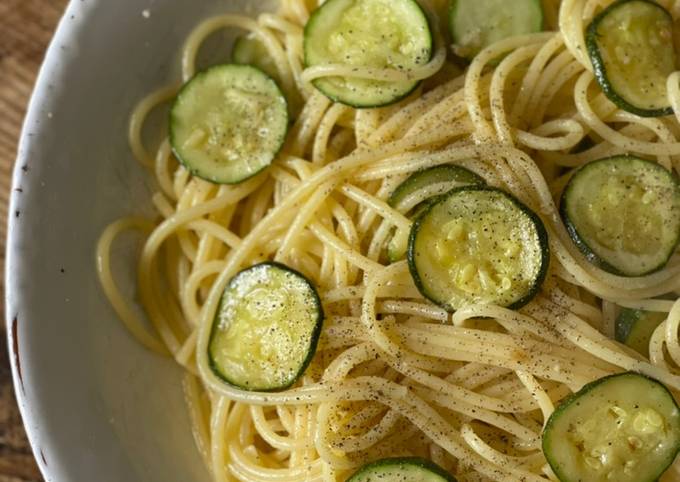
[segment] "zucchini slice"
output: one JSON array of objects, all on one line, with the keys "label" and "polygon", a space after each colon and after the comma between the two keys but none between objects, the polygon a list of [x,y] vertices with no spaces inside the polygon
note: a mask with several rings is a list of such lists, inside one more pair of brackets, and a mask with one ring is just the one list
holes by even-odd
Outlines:
[{"label": "zucchini slice", "polygon": [[[418,216],[432,201],[437,196],[443,194],[457,187],[468,185],[485,185],[484,179],[471,171],[462,167],[454,165],[439,165],[414,173],[398,186],[388,199],[388,204],[400,212],[414,218]],[[387,253],[390,262],[395,262],[404,258],[408,248],[408,231],[397,230],[388,244]]]},{"label": "zucchini slice", "polygon": [[278,79],[278,71],[276,65],[263,43],[259,40],[255,34],[250,33],[239,37],[235,41],[232,51],[232,61],[236,64],[253,66],[259,69],[268,75],[273,79]]},{"label": "zucchini slice", "polygon": [[541,219],[526,206],[510,195],[496,188],[477,186],[468,186],[455,189],[440,197],[416,219],[410,233],[408,256],[409,267],[416,285],[422,294],[435,303],[450,311],[475,303],[488,303],[517,309],[530,301],[540,288],[546,275],[550,257],[547,233]]},{"label": "zucchini slice", "polygon": [[674,175],[658,164],[631,156],[615,156],[586,164],[575,172],[563,192],[560,208],[561,214],[570,235],[578,247],[591,262],[612,273],[625,276],[641,276],[663,268],[675,250],[680,238],[680,187]]},{"label": "zucchini slice", "polygon": [[191,173],[208,181],[221,184],[233,184],[245,181],[270,165],[284,142],[288,126],[287,102],[274,80],[255,67],[243,65],[226,64],[215,66],[197,74],[180,90],[170,112],[170,140],[176,157]]},{"label": "zucchini slice", "polygon": [[[429,62],[433,53],[433,41],[427,18],[423,10],[415,0],[328,0],[314,12],[305,26],[304,37],[304,54],[306,67],[333,64],[341,64],[353,67],[391,68],[406,71]],[[324,77],[313,81],[315,87],[332,100],[358,108],[377,107],[397,102],[412,92],[418,85],[418,81],[391,82],[345,77]]]},{"label": "zucchini slice", "polygon": [[486,47],[505,38],[542,31],[543,24],[543,8],[540,0],[451,0],[449,11],[449,27],[453,42],[453,50],[456,55],[470,60]]},{"label": "zucchini slice", "polygon": [[455,478],[439,466],[428,460],[416,457],[407,457],[403,458],[389,458],[376,461],[363,466],[348,479],[347,482],[402,482],[406,481],[411,482],[456,482]]},{"label": "zucchini slice", "polygon": [[324,317],[321,301],[314,287],[303,275],[284,265],[271,262],[265,262],[246,269],[235,275],[224,290],[213,324],[208,347],[208,353],[211,367],[215,374],[226,382],[244,390],[263,391],[276,391],[289,387],[302,375],[314,356]]},{"label": "zucchini slice", "polygon": [[551,467],[561,482],[651,482],[656,481],[674,460],[680,448],[680,410],[673,397],[666,387],[657,381],[637,373],[627,372],[606,377],[590,383],[560,404],[548,420],[542,436],[543,451]]},{"label": "zucchini slice", "polygon": [[669,12],[657,3],[646,0],[618,0],[596,16],[587,28],[586,43],[597,81],[608,98],[622,109],[640,116],[648,117],[668,115],[674,113],[668,101],[666,85],[667,78],[676,68],[676,55],[673,36],[673,19]]},{"label": "zucchini slice", "polygon": [[667,313],[653,312],[624,308],[620,313],[615,322],[615,337],[617,341],[625,344],[644,356],[649,358],[649,345],[651,337],[656,328],[667,318]]}]

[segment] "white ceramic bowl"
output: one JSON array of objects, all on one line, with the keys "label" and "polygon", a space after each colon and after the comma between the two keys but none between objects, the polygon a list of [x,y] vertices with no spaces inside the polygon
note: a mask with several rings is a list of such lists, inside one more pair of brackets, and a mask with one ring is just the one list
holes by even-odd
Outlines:
[{"label": "white ceramic bowl", "polygon": [[[194,446],[183,399],[180,370],[170,361],[146,352],[128,335],[101,292],[96,276],[94,248],[97,238],[108,223],[122,215],[150,213],[147,174],[133,159],[126,140],[128,116],[136,101],[151,90],[179,77],[179,49],[192,27],[202,19],[220,12],[236,12],[264,8],[266,2],[250,0],[72,0],[50,47],[31,102],[20,145],[12,192],[7,261],[7,314],[10,351],[18,400],[38,463],[48,482],[202,482],[210,480]],[[127,262],[117,266],[117,274],[126,280],[126,294],[134,297],[132,238],[119,248]],[[217,57],[227,51],[228,41],[215,39],[212,49]]]}]

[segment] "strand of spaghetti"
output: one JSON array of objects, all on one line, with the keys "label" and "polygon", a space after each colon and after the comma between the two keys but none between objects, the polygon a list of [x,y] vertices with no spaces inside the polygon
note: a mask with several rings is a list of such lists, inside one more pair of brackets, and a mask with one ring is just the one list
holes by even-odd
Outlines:
[{"label": "strand of spaghetti", "polygon": [[509,51],[519,47],[523,47],[531,43],[546,42],[555,34],[551,33],[538,33],[534,34],[511,37],[488,46],[475,56],[468,69],[465,79],[465,102],[468,108],[469,116],[475,127],[475,138],[481,141],[491,139],[495,139],[493,132],[485,117],[480,101],[479,85],[482,77],[482,73],[485,66],[494,59]]},{"label": "strand of spaghetti", "polygon": [[464,76],[461,75],[425,93],[420,97],[412,102],[407,104],[395,113],[374,132],[369,137],[366,141],[370,146],[374,147],[383,143],[402,137],[412,123],[430,109],[435,108],[447,97],[460,89],[464,83]]},{"label": "strand of spaghetti", "polygon": [[594,340],[585,336],[577,329],[585,323],[577,317],[568,313],[565,317],[555,315],[554,319],[559,319],[559,322],[552,321],[553,326],[557,329],[568,339],[576,345],[598,357],[605,360],[626,370],[634,371],[638,371],[659,380],[668,385],[676,389],[680,389],[680,376],[666,372],[646,362],[638,360],[619,352],[613,350],[602,343],[603,340]]},{"label": "strand of spaghetti", "polygon": [[321,122],[318,127],[313,144],[312,161],[317,164],[323,164],[326,158],[329,139],[332,131],[339,118],[350,110],[348,107],[341,104],[334,104],[325,114]]},{"label": "strand of spaghetti", "polygon": [[199,452],[206,466],[210,466],[210,447],[211,446],[209,425],[205,422],[210,419],[205,413],[205,408],[201,398],[201,391],[198,379],[188,371],[183,378],[183,387],[188,408],[192,427],[192,433]]},{"label": "strand of spaghetti", "polygon": [[675,304],[675,301],[654,299],[641,299],[639,300],[619,300],[615,303],[621,307],[639,310],[658,312],[669,312]]},{"label": "strand of spaghetti", "polygon": [[288,145],[285,150],[296,156],[303,156],[326,111],[331,104],[330,100],[318,91],[315,90],[305,104],[301,113],[292,128],[290,138]]},{"label": "strand of spaghetti", "polygon": [[678,341],[678,330],[680,326],[680,302],[676,301],[668,314],[667,320],[665,322],[665,345],[671,358],[677,367],[680,361],[680,344]]},{"label": "strand of spaghetti", "polygon": [[[500,467],[511,467],[511,471],[519,480],[532,481],[544,481],[544,479],[534,472],[529,471],[525,461],[521,459],[508,456],[499,452],[491,447],[475,434],[470,425],[466,423],[461,428],[461,435],[466,442],[478,453],[490,462]],[[522,469],[513,468],[518,465],[525,467]],[[537,464],[535,460],[533,465]]]},{"label": "strand of spaghetti", "polygon": [[563,0],[560,7],[559,14],[559,27],[564,37],[565,44],[574,58],[578,60],[585,69],[592,72],[592,66],[590,60],[587,56],[587,50],[585,42],[583,19],[582,13],[584,9],[585,0]]},{"label": "strand of spaghetti", "polygon": [[[530,132],[519,130],[513,131],[518,142],[528,148],[546,151],[556,151],[567,150],[577,145],[583,138],[585,133],[583,128],[579,122],[571,119],[557,119],[544,123]],[[556,138],[550,136],[564,132],[564,136]]]},{"label": "strand of spaghetti", "polygon": [[649,346],[648,344],[650,362],[654,365],[664,370],[670,371],[670,368],[665,359],[665,354],[664,350],[666,330],[666,322],[664,321],[655,329],[650,339]]},{"label": "strand of spaghetti", "polygon": [[350,199],[380,215],[382,217],[402,229],[409,229],[412,224],[410,220],[398,212],[391,208],[388,204],[381,200],[374,197],[351,184],[344,184],[339,187],[339,190]]},{"label": "strand of spaghetti", "polygon": [[446,378],[447,380],[460,385],[471,390],[492,380],[511,373],[509,369],[502,367],[491,366],[474,363],[469,363],[463,365],[450,373]]},{"label": "strand of spaghetti", "polygon": [[315,439],[315,447],[321,458],[328,464],[336,470],[348,470],[353,468],[354,464],[343,454],[336,450],[332,450],[331,431],[330,427],[331,409],[338,404],[330,402],[319,405],[317,413],[320,429]]},{"label": "strand of spaghetti", "polygon": [[300,233],[311,221],[312,217],[335,188],[338,183],[336,180],[329,180],[317,188],[298,212],[286,233],[283,241],[276,255],[275,259],[279,261],[286,259],[289,255],[296,238]]},{"label": "strand of spaghetti", "polygon": [[310,231],[322,241],[333,247],[338,255],[342,256],[354,265],[366,272],[372,272],[382,267],[381,265],[370,260],[351,248],[338,238],[326,228],[319,223],[315,222],[309,226]]},{"label": "strand of spaghetti", "polygon": [[[579,353],[559,348],[549,344],[531,340],[526,340],[520,337],[501,336],[491,337],[486,333],[444,332],[440,329],[438,334],[444,336],[437,336],[433,333],[411,326],[406,331],[409,335],[406,339],[407,346],[416,339],[419,344],[426,342],[438,347],[447,347],[472,354],[483,354],[496,357],[514,360],[525,366],[531,366],[542,371],[540,373],[548,373],[551,367],[555,372],[554,367],[573,367],[565,369],[587,373],[595,377],[602,376],[610,370],[608,366],[603,366],[591,358],[586,358]],[[494,340],[488,344],[483,344],[484,347],[490,346],[494,348],[487,350],[475,346],[474,340]],[[541,361],[531,361],[524,360],[530,352],[543,355]]]},{"label": "strand of spaghetti", "polygon": [[96,249],[97,271],[101,285],[106,295],[117,314],[127,328],[145,347],[159,354],[167,354],[168,350],[155,336],[148,332],[138,315],[131,309],[130,305],[126,302],[113,277],[110,266],[111,247],[118,234],[129,229],[140,230],[144,233],[149,233],[152,229],[152,224],[145,220],[134,218],[128,218],[119,220],[109,225],[99,238]]},{"label": "strand of spaghetti", "polygon": [[443,323],[448,322],[449,314],[443,309],[433,305],[410,301],[398,300],[387,300],[378,305],[377,310],[378,313],[396,314],[397,313],[417,315],[439,321]]},{"label": "strand of spaghetti", "polygon": [[641,154],[654,155],[680,155],[680,142],[667,143],[645,142],[638,141],[632,138],[624,136],[615,130],[606,125],[595,113],[592,109],[587,98],[588,87],[594,78],[593,74],[586,70],[579,78],[574,89],[574,99],[580,115],[587,124],[592,129],[609,142],[613,144]]},{"label": "strand of spaghetti", "polygon": [[154,158],[147,150],[142,139],[142,132],[145,120],[151,111],[159,105],[168,101],[174,97],[179,87],[173,84],[157,90],[153,92],[144,98],[136,105],[130,118],[128,132],[128,142],[133,152],[134,157],[144,166],[151,167],[154,162]]},{"label": "strand of spaghetti", "polygon": [[[543,378],[566,384],[570,387],[580,387],[591,381],[610,373],[582,365],[577,368],[557,371],[553,368],[563,360],[552,357],[546,357],[540,362],[532,362],[525,357],[519,358],[515,356],[508,350],[494,350],[494,352],[481,352],[477,350],[466,350],[466,343],[458,343],[454,340],[437,340],[429,337],[427,343],[415,337],[409,337],[405,342],[406,347],[416,353],[462,362],[473,362],[487,365],[500,366],[514,370],[522,370]],[[438,342],[433,344],[433,340]]]},{"label": "strand of spaghetti", "polygon": [[516,124],[520,121],[522,116],[527,110],[527,106],[546,65],[553,56],[564,44],[561,34],[556,34],[542,46],[537,54],[533,58],[527,71],[522,80],[522,84],[514,101],[510,116],[512,123]]},{"label": "strand of spaghetti", "polygon": [[300,25],[304,25],[308,21],[310,13],[304,0],[283,0],[283,8],[284,12],[287,11],[288,15],[298,22]]},{"label": "strand of spaghetti", "polygon": [[512,332],[512,328],[519,329],[523,332],[531,333],[540,339],[544,339],[552,343],[559,345],[563,340],[558,334],[550,330],[546,330],[544,326],[539,323],[533,318],[501,307],[489,305],[482,305],[478,304],[465,306],[458,310],[452,315],[451,324],[454,326],[464,326],[466,321],[472,319],[482,317],[487,317],[495,319],[498,323],[507,328],[513,327],[507,331]]},{"label": "strand of spaghetti", "polygon": [[504,97],[505,89],[505,83],[508,79],[511,72],[528,59],[532,58],[554,39],[554,37],[545,44],[533,44],[518,48],[504,58],[493,72],[490,88],[489,101],[491,108],[492,119],[496,132],[496,136],[500,143],[512,145],[514,144],[511,126],[505,108],[505,101]]},{"label": "strand of spaghetti", "polygon": [[220,273],[224,267],[224,262],[220,260],[214,260],[206,263],[197,268],[193,269],[191,274],[183,285],[182,290],[180,293],[181,299],[181,303],[183,310],[191,320],[196,321],[200,313],[200,308],[197,301],[197,294],[201,285],[207,277]]},{"label": "strand of spaghetti", "polygon": [[231,416],[241,408],[224,397],[218,397],[216,403],[213,404],[210,423],[211,443],[211,451],[210,449],[212,474],[217,482],[231,482],[230,478],[227,473],[228,461],[228,453],[226,449],[226,441],[232,436],[235,424],[231,421],[235,418]]},{"label": "strand of spaghetti", "polygon": [[250,405],[251,416],[258,433],[268,444],[275,448],[283,450],[290,450],[294,448],[313,445],[313,440],[299,439],[287,436],[282,436],[276,433],[276,430],[272,428],[269,421],[265,418],[263,407],[254,405]]},{"label": "strand of spaghetti", "polygon": [[465,93],[461,90],[443,100],[438,104],[422,114],[418,120],[414,122],[404,135],[404,137],[416,137],[429,130],[434,129],[445,130],[449,139],[456,137],[457,135],[468,134],[473,130],[472,125],[466,116],[467,112],[467,107],[459,102]]},{"label": "strand of spaghetti", "polygon": [[289,21],[277,15],[269,13],[262,13],[257,18],[257,22],[263,27],[275,29],[288,35],[293,37],[302,36],[303,32],[303,28],[298,24]]},{"label": "strand of spaghetti", "polygon": [[197,330],[193,330],[190,334],[184,341],[182,345],[175,355],[175,359],[177,363],[184,367],[191,373],[198,375],[193,367],[193,361],[191,358],[194,353],[195,349],[197,334]]},{"label": "strand of spaghetti", "polygon": [[[271,469],[259,464],[245,453],[236,443],[230,443],[228,447],[228,451],[231,461],[229,465],[229,470],[243,480],[258,482],[274,481],[279,482],[298,482],[302,480],[317,481],[321,481],[321,461],[319,458],[307,467],[295,467]],[[263,456],[258,455],[258,458]]]},{"label": "strand of spaghetti", "polygon": [[158,183],[162,191],[169,199],[176,200],[177,198],[173,186],[173,182],[169,174],[168,166],[171,155],[171,147],[168,137],[162,141],[155,158],[155,172]]},{"label": "strand of spaghetti", "polygon": [[667,79],[666,86],[667,89],[669,102],[672,107],[678,123],[680,123],[680,71],[676,71],[669,75]]},{"label": "strand of spaghetti", "polygon": [[543,388],[531,374],[524,371],[516,371],[515,373],[540,408],[543,415],[544,425],[546,424],[549,418],[554,411],[554,406],[549,396]]},{"label": "strand of spaghetti", "polygon": [[532,93],[532,97],[528,111],[528,124],[533,128],[539,127],[543,120],[549,107],[559,92],[565,90],[576,75],[583,71],[583,66],[572,58],[567,50],[552,61],[547,67],[536,88]]},{"label": "strand of spaghetti", "polygon": [[[415,388],[411,390],[425,401],[430,402],[452,412],[456,412],[474,420],[478,420],[498,429],[519,439],[527,443],[533,443],[540,438],[539,434],[527,428],[518,422],[513,418],[490,411],[477,408],[465,402],[459,401],[444,391],[430,388]],[[536,408],[532,406],[527,410],[532,410]]]},{"label": "strand of spaghetti", "polygon": [[446,48],[442,45],[436,49],[432,58],[428,63],[408,69],[380,68],[365,66],[361,66],[342,64],[332,64],[318,65],[306,68],[302,73],[302,77],[303,81],[308,82],[321,78],[328,77],[338,77],[364,79],[373,81],[392,82],[409,82],[418,81],[432,76],[440,69],[446,59]]}]

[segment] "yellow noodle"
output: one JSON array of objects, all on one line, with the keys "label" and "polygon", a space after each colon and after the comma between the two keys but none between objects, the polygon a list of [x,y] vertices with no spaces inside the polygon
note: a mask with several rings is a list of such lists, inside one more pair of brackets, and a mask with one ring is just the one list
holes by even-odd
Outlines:
[{"label": "yellow noodle", "polygon": [[[167,136],[154,148],[146,140],[146,121],[154,108],[173,99],[179,87],[176,83],[151,93],[133,110],[128,135],[133,154],[157,181],[152,200],[159,217],[152,222],[130,217],[113,223],[103,233],[97,247],[97,269],[104,292],[129,332],[149,349],[171,356],[186,370],[185,389],[196,443],[215,481],[343,481],[362,463],[393,455],[425,455],[455,474],[459,481],[557,481],[540,449],[540,430],[561,400],[591,381],[624,370],[636,370],[663,381],[675,393],[680,392],[680,301],[654,298],[680,291],[680,259],[676,256],[659,272],[636,278],[616,276],[593,266],[573,244],[560,216],[556,201],[570,176],[559,167],[576,167],[600,157],[627,152],[643,155],[674,171],[680,168],[680,73],[671,74],[667,81],[668,99],[676,115],[652,120],[618,110],[595,85],[583,33],[591,18],[612,0],[548,0],[546,22],[559,30],[505,39],[487,47],[474,58],[463,75],[446,60],[447,48],[437,31],[432,61],[409,71],[337,64],[304,68],[303,29],[311,13],[322,2],[315,0],[281,0],[279,10],[257,16],[224,15],[206,20],[189,35],[182,52],[182,82],[202,68],[195,63],[205,38],[226,27],[251,32],[262,42],[276,69],[294,121],[283,148],[268,170],[237,186],[215,186],[193,176],[175,159]],[[413,283],[406,261],[387,264],[384,252],[395,231],[409,232],[412,222],[406,214],[425,199],[448,191],[452,184],[440,183],[419,190],[392,207],[387,198],[402,181],[420,169],[453,163],[474,171],[490,184],[512,193],[540,215],[548,231],[552,256],[548,275],[539,296],[519,311],[491,305],[469,305],[451,314],[427,301]],[[304,273],[317,286],[326,314],[317,352],[303,378],[289,390],[267,393],[243,391],[222,382],[210,369],[206,347],[223,288],[240,269],[272,258]],[[309,82],[326,75],[387,81],[426,80],[409,97],[390,107],[360,110],[330,101]],[[145,236],[137,266],[139,301],[150,322],[141,319],[110,273],[115,237],[127,230],[140,230]],[[614,321],[621,306],[669,314],[651,336],[648,359],[613,341]],[[433,20],[443,1],[424,4]],[[595,145],[581,152],[569,152],[587,138]],[[662,2],[678,19],[680,3]],[[513,452],[498,451],[499,441],[509,441]],[[680,472],[678,463],[665,476],[669,481]]]}]

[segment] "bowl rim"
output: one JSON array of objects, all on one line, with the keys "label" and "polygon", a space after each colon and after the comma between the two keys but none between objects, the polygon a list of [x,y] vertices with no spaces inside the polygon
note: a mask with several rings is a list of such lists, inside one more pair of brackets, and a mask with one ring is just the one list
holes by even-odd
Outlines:
[{"label": "bowl rim", "polygon": [[[49,88],[50,80],[68,69],[73,60],[59,56],[59,45],[74,37],[88,22],[67,22],[71,18],[86,18],[94,8],[81,1],[69,0],[55,29],[38,72],[33,88],[22,125],[11,180],[8,207],[8,213],[17,212],[25,202],[17,189],[20,184],[24,186],[37,183],[36,177],[27,177],[24,168],[34,145],[40,141],[40,133],[48,127],[39,121],[43,114],[42,110],[52,95]],[[15,281],[17,273],[26,270],[18,248],[23,238],[27,237],[26,229],[18,221],[16,216],[7,216],[7,232],[5,252],[4,295],[5,307],[6,339],[15,397],[30,446],[35,460],[42,475],[47,482],[56,480],[48,468],[46,459],[40,445],[53,437],[50,433],[40,430],[38,422],[39,418],[31,407],[35,402],[26,392],[18,339],[19,325],[17,313],[22,311],[25,302],[23,292]]]}]

